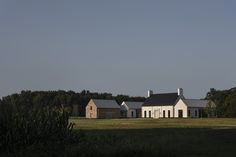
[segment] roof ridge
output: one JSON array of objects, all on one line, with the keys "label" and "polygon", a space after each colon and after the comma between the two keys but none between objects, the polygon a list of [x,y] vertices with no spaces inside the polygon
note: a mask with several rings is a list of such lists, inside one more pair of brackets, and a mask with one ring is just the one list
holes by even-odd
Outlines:
[{"label": "roof ridge", "polygon": [[179,94],[177,92],[173,92],[171,93],[161,93],[153,94],[150,96],[154,95],[158,95],[171,94]]}]

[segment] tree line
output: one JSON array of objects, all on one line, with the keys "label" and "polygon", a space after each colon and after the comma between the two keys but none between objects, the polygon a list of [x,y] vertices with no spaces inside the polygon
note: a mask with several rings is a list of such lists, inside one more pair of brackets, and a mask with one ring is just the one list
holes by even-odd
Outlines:
[{"label": "tree line", "polygon": [[217,116],[220,117],[236,117],[236,88],[232,88],[227,90],[217,90],[213,88],[212,87],[208,93],[207,92],[206,99],[212,100],[216,105]]},{"label": "tree line", "polygon": [[[41,107],[50,106],[59,106],[63,105],[66,108],[72,113],[73,104],[78,106],[78,116],[85,116],[85,108],[90,99],[104,99],[109,100],[113,99],[117,101],[118,104],[120,104],[124,101],[139,101],[143,102],[147,99],[144,97],[133,97],[126,95],[120,95],[114,96],[110,93],[103,93],[91,92],[87,90],[84,90],[80,92],[59,90],[57,91],[22,91],[17,94],[17,93],[4,97],[0,99],[0,103],[8,104],[12,104],[18,106],[37,106]],[[236,88],[232,88],[227,90],[217,90],[212,87],[207,94],[205,99],[212,100],[216,105],[217,117],[236,117]]]},{"label": "tree line", "polygon": [[74,105],[78,105],[78,116],[85,116],[85,108],[88,103],[90,99],[104,99],[109,100],[114,99],[116,100],[118,104],[120,104],[124,101],[145,101],[145,97],[131,97],[127,95],[120,95],[114,96],[110,93],[103,93],[91,92],[87,90],[84,90],[80,92],[79,92],[59,90],[57,91],[20,91],[22,92],[17,94],[17,93],[4,97],[0,99],[0,103],[9,104],[13,104],[17,106],[39,106],[43,107],[48,106],[59,106],[63,105],[66,109],[67,108],[70,113],[72,113],[72,109]]}]

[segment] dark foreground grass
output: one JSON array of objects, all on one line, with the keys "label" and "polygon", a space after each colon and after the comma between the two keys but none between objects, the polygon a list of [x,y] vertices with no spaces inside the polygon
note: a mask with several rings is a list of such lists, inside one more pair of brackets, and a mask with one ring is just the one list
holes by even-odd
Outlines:
[{"label": "dark foreground grass", "polygon": [[[12,154],[0,154],[0,156],[37,156],[44,157],[55,156],[64,157],[68,156],[75,157],[84,157],[111,156],[115,157],[134,156],[139,157],[144,156],[167,157],[226,157],[236,157],[236,136],[235,119],[210,119],[196,120],[192,119],[178,120],[140,120],[94,120],[90,121],[88,120],[78,119],[76,127],[82,129],[83,137],[81,134],[81,142],[64,146],[56,145],[52,145],[32,147]],[[140,128],[135,124],[139,123]],[[144,128],[145,123],[149,123]],[[129,124],[127,127],[122,126]]]}]

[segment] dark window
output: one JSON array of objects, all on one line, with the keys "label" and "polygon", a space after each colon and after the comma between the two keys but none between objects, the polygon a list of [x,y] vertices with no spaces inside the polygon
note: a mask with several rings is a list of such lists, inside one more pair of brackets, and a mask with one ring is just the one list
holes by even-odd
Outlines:
[{"label": "dark window", "polygon": [[136,110],[136,118],[139,118],[140,114],[139,116],[140,112],[137,108]]},{"label": "dark window", "polygon": [[170,118],[170,110],[168,110],[168,118]]},{"label": "dark window", "polygon": [[195,110],[195,117],[199,116],[198,115],[197,110]]},{"label": "dark window", "polygon": [[163,112],[163,118],[165,118],[165,109]]},{"label": "dark window", "polygon": [[92,106],[90,106],[90,110],[92,110]]},{"label": "dark window", "polygon": [[188,110],[188,117],[190,117],[190,110]]},{"label": "dark window", "polygon": [[149,118],[151,118],[151,111],[149,111]]},{"label": "dark window", "polygon": [[144,111],[144,118],[147,118],[147,111]]},{"label": "dark window", "polygon": [[183,110],[178,110],[178,116],[179,118],[183,118]]},{"label": "dark window", "polygon": [[202,109],[199,109],[199,116],[201,119],[203,111]]},{"label": "dark window", "polygon": [[134,112],[132,110],[131,112],[131,116],[133,119],[134,116]]}]

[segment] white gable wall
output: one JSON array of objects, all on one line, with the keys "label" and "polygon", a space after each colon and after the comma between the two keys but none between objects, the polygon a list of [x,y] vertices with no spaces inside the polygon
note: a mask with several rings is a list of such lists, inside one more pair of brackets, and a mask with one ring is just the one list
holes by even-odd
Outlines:
[{"label": "white gable wall", "polygon": [[[136,110],[134,109],[129,109],[127,113],[127,118],[135,118],[137,113],[136,114]],[[132,114],[133,112],[133,116]]]},{"label": "white gable wall", "polygon": [[129,118],[136,118],[137,117],[137,113],[136,109],[131,109],[127,106],[125,102],[124,101],[121,105],[121,110],[126,112],[126,117]]},{"label": "white gable wall", "polygon": [[179,113],[182,109],[182,112],[183,118],[187,118],[188,116],[188,109],[186,105],[182,99],[179,99],[175,106],[174,107],[175,112],[174,115],[175,118],[181,118],[179,117]]},{"label": "white gable wall", "polygon": [[123,102],[121,105],[121,110],[124,111],[128,111],[129,109],[127,105]]}]

